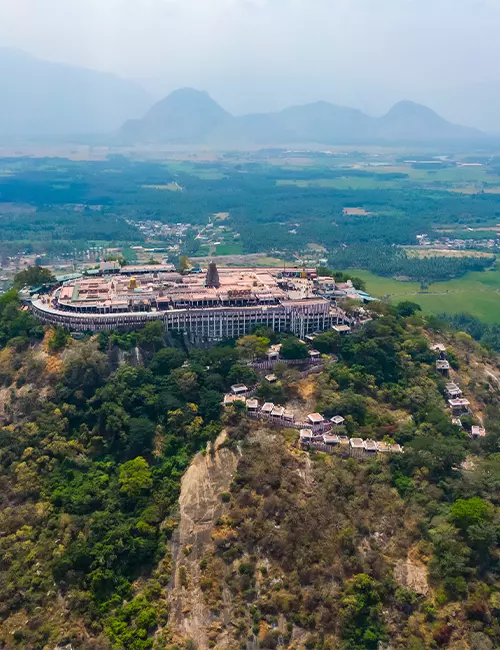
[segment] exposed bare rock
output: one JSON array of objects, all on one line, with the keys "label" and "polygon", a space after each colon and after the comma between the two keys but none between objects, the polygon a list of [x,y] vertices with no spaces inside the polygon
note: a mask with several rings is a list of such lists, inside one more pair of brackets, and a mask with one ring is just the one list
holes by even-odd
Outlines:
[{"label": "exposed bare rock", "polygon": [[[213,449],[208,448],[206,454],[197,454],[182,480],[180,499],[180,519],[173,550],[175,571],[172,589],[170,596],[171,609],[169,627],[176,635],[193,640],[198,650],[202,650],[209,647],[209,633],[211,626],[220,622],[220,615],[216,620],[205,604],[200,584],[201,574],[199,564],[211,541],[211,536],[215,523],[223,510],[221,495],[229,489],[237,467],[239,454],[222,446],[226,439],[226,434],[222,433],[216,441]],[[229,611],[222,612],[222,621],[230,621],[231,598],[224,598],[224,609]]]},{"label": "exposed bare rock", "polygon": [[396,581],[403,586],[411,589],[417,593],[426,596],[429,591],[427,576],[427,567],[418,561],[408,558],[405,560],[399,560],[396,564],[394,571],[394,576]]}]

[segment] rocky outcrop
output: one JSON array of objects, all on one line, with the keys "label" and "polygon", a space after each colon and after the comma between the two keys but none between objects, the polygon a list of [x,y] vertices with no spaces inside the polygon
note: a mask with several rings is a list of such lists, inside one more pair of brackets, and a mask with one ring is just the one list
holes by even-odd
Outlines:
[{"label": "rocky outcrop", "polygon": [[[224,446],[226,435],[223,431],[213,446],[209,445],[205,454],[197,454],[183,478],[179,500],[180,516],[178,529],[174,538],[172,552],[174,563],[174,575],[170,598],[171,611],[169,621],[169,628],[175,636],[192,640],[198,649],[202,650],[209,647],[208,630],[221,619],[221,615],[214,617],[205,602],[200,584],[201,578],[200,563],[211,541],[215,523],[221,514],[224,506],[221,495],[228,491],[235,474],[239,458],[238,453]],[[224,596],[224,607],[227,611],[222,613],[222,619],[230,618],[230,599]]]}]

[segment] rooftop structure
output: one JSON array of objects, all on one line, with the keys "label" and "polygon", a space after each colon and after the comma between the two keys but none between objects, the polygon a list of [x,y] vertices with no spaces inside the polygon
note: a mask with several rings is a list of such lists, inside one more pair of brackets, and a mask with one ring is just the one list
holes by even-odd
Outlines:
[{"label": "rooftop structure", "polygon": [[467,408],[470,404],[469,400],[468,400],[464,398],[456,398],[452,399],[448,400],[449,405],[453,408],[461,408],[459,407]]},{"label": "rooftop structure", "polygon": [[[44,323],[63,326],[73,331],[95,331],[117,329],[134,329],[151,321],[160,320],[167,330],[173,330],[189,336],[192,341],[237,338],[249,333],[259,324],[280,332],[291,332],[301,338],[312,332],[321,332],[334,326],[341,328],[349,319],[332,301],[317,294],[311,280],[307,278],[282,277],[283,272],[278,269],[248,269],[218,268],[212,262],[205,276],[201,274],[180,275],[168,265],[123,266],[118,273],[109,273],[74,279],[55,288],[51,294],[33,299],[31,306],[33,314]],[[277,358],[278,345],[270,348],[271,358]]]},{"label": "rooftop structure", "polygon": [[349,333],[351,331],[351,327],[347,325],[342,325],[336,325],[332,328],[338,333],[343,334]]},{"label": "rooftop structure", "polygon": [[248,387],[245,385],[241,384],[231,385],[231,390],[233,394],[238,395],[243,393],[248,392]]},{"label": "rooftop structure", "polygon": [[340,426],[344,424],[345,420],[342,416],[336,415],[338,416],[334,416],[329,420],[336,426]]},{"label": "rooftop structure", "polygon": [[209,288],[220,288],[220,281],[216,263],[212,261],[209,265],[207,272],[205,286]]},{"label": "rooftop structure", "polygon": [[446,393],[449,398],[457,398],[461,396],[462,395],[462,391],[456,383],[452,382],[451,382],[446,385],[445,390]]},{"label": "rooftop structure", "polygon": [[313,414],[309,414],[307,419],[310,424],[316,425],[320,424],[324,422],[324,418],[321,414],[317,413],[311,413]]},{"label": "rooftop structure", "polygon": [[471,430],[471,434],[473,438],[483,437],[487,434],[484,428],[479,426],[472,426]]},{"label": "rooftop structure", "polygon": [[247,399],[246,401],[246,405],[248,410],[253,411],[257,410],[259,406],[259,403],[257,399]]},{"label": "rooftop structure", "polygon": [[441,343],[437,343],[433,345],[429,348],[433,351],[440,352],[446,352],[446,347]]}]

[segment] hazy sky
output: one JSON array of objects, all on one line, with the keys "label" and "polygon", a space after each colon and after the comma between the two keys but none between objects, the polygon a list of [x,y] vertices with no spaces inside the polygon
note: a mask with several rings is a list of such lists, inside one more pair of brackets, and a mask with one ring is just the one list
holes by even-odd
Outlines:
[{"label": "hazy sky", "polygon": [[238,112],[276,109],[292,103],[303,103],[320,99],[356,106],[374,113],[385,111],[391,103],[404,98],[425,102],[448,117],[485,127],[491,116],[500,114],[500,36],[500,0],[0,0],[0,46],[17,47],[43,58],[105,70],[144,81],[159,96],[179,86],[192,86],[207,90],[228,109]]}]

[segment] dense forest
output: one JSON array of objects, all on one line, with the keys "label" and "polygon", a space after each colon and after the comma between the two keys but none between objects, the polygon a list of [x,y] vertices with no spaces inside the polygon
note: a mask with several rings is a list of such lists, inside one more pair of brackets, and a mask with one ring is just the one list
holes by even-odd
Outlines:
[{"label": "dense forest", "polygon": [[423,288],[435,282],[456,278],[461,276],[470,271],[482,271],[491,267],[495,260],[496,256],[472,257],[457,257],[435,256],[421,258],[408,255],[404,250],[382,245],[373,244],[371,245],[351,246],[334,250],[329,259],[330,266],[343,269],[356,268],[366,269],[381,276],[401,278],[420,282]]},{"label": "dense forest", "polygon": [[436,318],[440,322],[440,326],[444,327],[448,326],[454,329],[465,332],[471,336],[485,347],[490,348],[500,354],[500,325],[488,325],[472,315],[465,313],[453,314],[455,315],[445,314],[441,314]]},{"label": "dense forest", "polygon": [[[165,223],[206,224],[211,214],[229,212],[226,223],[238,236],[243,253],[275,253],[291,258],[313,244],[353,266],[353,259],[375,273],[383,263],[383,274],[399,274],[426,282],[453,277],[484,264],[478,261],[406,259],[404,254],[387,257],[383,262],[378,254],[368,254],[366,249],[416,244],[416,236],[440,227],[457,228],[458,236],[480,236],[470,231],[461,232],[460,227],[492,226],[500,220],[500,195],[482,193],[462,195],[406,179],[404,174],[375,172],[367,170],[315,166],[301,169],[256,162],[238,163],[227,161],[172,165],[156,162],[141,162],[114,155],[105,161],[82,162],[59,159],[0,159],[0,251],[24,250],[62,252],[87,246],[89,242],[141,242],[145,237],[127,219],[138,221],[151,219]],[[195,255],[200,245],[192,236],[186,238],[184,253]],[[160,190],[173,182],[177,183],[180,191]],[[320,183],[340,181],[345,185],[328,187]],[[361,214],[349,214],[348,208],[361,208]],[[359,179],[371,182],[368,186],[356,186]]]},{"label": "dense forest", "polygon": [[[358,650],[388,647],[417,650],[433,647],[491,650],[500,644],[499,514],[498,510],[500,391],[483,372],[484,363],[496,368],[499,359],[467,335],[441,330],[438,321],[426,322],[412,303],[374,306],[374,320],[346,339],[331,331],[316,338],[315,346],[326,355],[322,373],[305,377],[281,363],[276,367],[277,381],[271,384],[246,364],[264,353],[271,342],[281,342],[284,359],[308,356],[305,344],[261,327],[253,335],[207,349],[187,349],[172,335],[167,341],[159,322],[130,333],[106,333],[77,342],[63,330],[43,329],[19,308],[15,291],[0,298],[0,373],[3,401],[0,453],[0,521],[0,648],[44,649],[70,643],[74,649],[135,650],[207,647],[176,626],[170,594],[174,580],[185,618],[192,614],[181,603],[197,590],[188,565],[195,567],[204,606],[210,611],[209,646],[238,648],[249,642],[262,648],[289,647]],[[238,381],[256,386],[259,398],[343,416],[348,435],[400,442],[406,449],[404,455],[361,461],[298,450],[296,431],[273,432],[248,423],[238,405],[221,412],[222,394]],[[203,547],[178,549],[182,564],[171,562],[181,478],[196,452],[215,440],[225,428],[227,449],[237,455],[237,472],[229,477],[229,489],[217,496],[221,513]],[[452,424],[443,399],[444,379],[433,370],[436,356],[428,347],[434,336],[444,337],[457,380],[465,386],[475,409],[472,417],[463,417],[463,430]],[[404,582],[397,571],[409,562],[420,570],[422,586]],[[488,436],[474,443],[466,433],[483,417]]]}]

